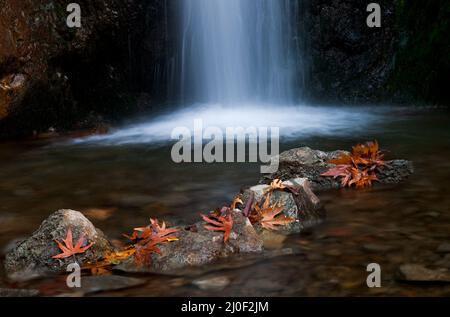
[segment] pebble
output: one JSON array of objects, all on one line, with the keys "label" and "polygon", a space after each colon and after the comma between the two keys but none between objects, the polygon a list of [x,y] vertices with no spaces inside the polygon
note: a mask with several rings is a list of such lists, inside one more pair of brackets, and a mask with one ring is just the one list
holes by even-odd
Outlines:
[{"label": "pebble", "polygon": [[203,278],[192,281],[192,284],[196,286],[202,290],[222,290],[229,285],[231,281],[228,277],[224,276],[216,276],[218,277],[207,278]]},{"label": "pebble", "polygon": [[450,283],[450,273],[445,269],[429,269],[422,265],[418,264],[404,264],[399,267],[397,276],[398,280],[402,281],[415,282],[429,282]]}]

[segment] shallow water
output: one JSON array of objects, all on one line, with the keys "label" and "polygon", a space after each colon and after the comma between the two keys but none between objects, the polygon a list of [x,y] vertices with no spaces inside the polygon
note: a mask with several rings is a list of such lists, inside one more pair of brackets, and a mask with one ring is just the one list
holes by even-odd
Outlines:
[{"label": "shallow water", "polygon": [[[356,113],[367,114],[367,108],[353,108],[332,114],[324,109],[316,127],[308,130],[296,129],[288,131],[282,145],[283,149],[304,145],[323,150],[346,149],[358,142],[377,139],[388,152],[388,158],[406,158],[415,162],[416,174],[404,183],[393,186],[377,185],[373,188],[359,191],[350,189],[317,193],[327,207],[328,217],[326,223],[310,231],[270,245],[272,249],[292,248],[295,254],[257,261],[239,268],[234,264],[211,265],[193,274],[178,277],[162,276],[144,276],[149,282],[144,286],[107,294],[114,295],[182,296],[187,295],[212,296],[271,296],[284,295],[317,296],[366,295],[411,296],[450,295],[450,285],[413,285],[396,282],[394,276],[396,270],[402,263],[420,263],[432,266],[450,268],[450,257],[435,252],[439,244],[450,240],[450,198],[449,179],[450,133],[448,112],[437,109],[412,110],[405,108],[378,111],[372,116],[349,116]],[[172,220],[176,223],[196,221],[199,212],[209,210],[229,202],[242,186],[254,184],[260,178],[258,164],[175,164],[170,161],[170,146],[140,142],[117,145],[110,136],[99,146],[100,139],[74,143],[69,140],[47,140],[0,144],[0,248],[5,249],[13,240],[26,237],[53,211],[64,208],[86,211],[96,208],[109,210],[100,217],[94,215],[92,221],[110,237],[120,239],[121,234],[133,228],[147,223],[150,216]],[[367,263],[378,262],[382,268],[382,289],[368,289],[365,285]],[[195,279],[221,275],[230,282],[221,290],[203,290],[191,283]],[[13,285],[46,289],[48,294],[66,292],[63,281],[44,280],[26,285]],[[153,135],[149,132],[142,140]]]}]

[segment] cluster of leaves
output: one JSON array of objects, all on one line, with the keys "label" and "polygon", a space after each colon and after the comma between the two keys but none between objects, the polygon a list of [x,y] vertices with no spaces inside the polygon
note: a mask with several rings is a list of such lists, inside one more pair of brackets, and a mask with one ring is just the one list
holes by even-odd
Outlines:
[{"label": "cluster of leaves", "polygon": [[176,229],[171,229],[167,228],[164,221],[160,227],[158,219],[151,219],[149,226],[139,228],[135,228],[133,234],[130,236],[125,236],[133,242],[135,249],[134,255],[137,263],[142,265],[150,263],[152,254],[156,253],[162,255],[161,251],[158,246],[162,244],[180,240],[172,234],[174,234],[180,230]]},{"label": "cluster of leaves", "polygon": [[375,142],[368,142],[364,144],[359,144],[353,147],[351,154],[343,154],[338,158],[328,162],[331,164],[337,165],[320,175],[327,177],[341,178],[341,185],[344,187],[351,187],[354,185],[358,188],[370,187],[374,181],[378,181],[377,170],[385,165],[384,156],[380,150],[378,142],[374,141]]},{"label": "cluster of leaves", "polygon": [[[243,215],[248,218],[252,224],[259,224],[264,228],[268,230],[279,230],[282,226],[286,226],[296,221],[295,220],[282,214],[284,207],[281,203],[277,203],[271,204],[272,193],[277,190],[285,190],[297,195],[298,193],[295,188],[283,184],[281,180],[277,179],[272,182],[270,187],[264,194],[260,202],[256,201],[253,193],[248,200],[243,210]],[[200,215],[207,224],[205,228],[210,231],[219,232],[224,232],[224,237],[223,241],[226,243],[229,241],[232,230],[233,230],[234,222],[232,215],[232,211],[236,209],[238,205],[244,204],[240,197],[236,197],[233,201],[230,207],[225,206],[209,215]]]},{"label": "cluster of leaves", "polygon": [[[175,235],[180,230],[172,228],[167,228],[165,222],[159,223],[157,219],[150,219],[150,225],[145,227],[135,228],[131,236],[125,235],[133,244],[120,251],[115,251],[108,254],[100,261],[86,265],[83,269],[90,269],[92,273],[96,275],[109,273],[112,266],[116,265],[132,256],[134,256],[137,263],[142,265],[150,263],[153,254],[162,254],[159,245],[179,240]],[[260,202],[256,202],[253,195],[248,200],[243,213],[254,224],[258,223],[264,228],[270,230],[276,230],[295,221],[295,219],[289,218],[282,214],[284,207],[279,203],[271,204],[272,193],[276,190],[286,190],[298,195],[295,189],[285,185],[279,180],[273,181],[269,190],[265,192]],[[233,216],[232,212],[236,209],[238,205],[242,205],[243,201],[237,196],[229,207],[224,207],[207,216],[201,214],[202,219],[206,222],[205,228],[210,231],[217,232],[223,232],[225,244],[229,241],[234,224]],[[61,242],[55,241],[63,253],[52,257],[55,259],[63,259],[86,252],[93,244],[86,245],[87,242],[82,234],[74,247],[71,227],[67,232],[67,237]]]},{"label": "cluster of leaves", "polygon": [[[179,240],[174,234],[179,230],[167,228],[164,222],[160,225],[157,219],[151,219],[149,227],[135,228],[131,236],[124,235],[131,240],[133,244],[120,251],[114,251],[104,256],[102,260],[94,263],[89,263],[82,268],[91,270],[92,274],[97,275],[105,274],[109,272],[112,266],[116,265],[132,256],[134,256],[137,263],[141,265],[147,264],[151,261],[151,257],[153,253],[162,254],[158,246],[162,244]],[[68,227],[67,236],[62,242],[54,240],[63,253],[52,257],[54,259],[63,259],[80,254],[85,253],[93,244],[86,245],[86,240],[82,234],[74,247],[73,238],[71,227]]]}]

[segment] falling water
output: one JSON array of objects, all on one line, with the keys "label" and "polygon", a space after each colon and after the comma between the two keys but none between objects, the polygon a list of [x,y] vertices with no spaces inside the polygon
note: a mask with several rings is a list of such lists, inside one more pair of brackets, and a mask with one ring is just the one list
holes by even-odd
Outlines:
[{"label": "falling water", "polygon": [[177,14],[179,40],[176,49],[176,57],[171,58],[171,69],[169,79],[172,93],[182,95],[181,107],[177,109],[169,109],[166,113],[123,128],[106,135],[77,140],[76,143],[92,142],[97,144],[118,145],[137,143],[157,143],[170,140],[173,129],[177,127],[186,127],[191,128],[195,119],[202,119],[205,126],[222,128],[258,126],[263,127],[274,126],[279,127],[282,137],[292,137],[296,138],[314,135],[344,135],[365,129],[369,122],[375,122],[379,117],[370,109],[355,109],[340,107],[329,107],[307,106],[299,100],[302,92],[302,57],[299,47],[298,21],[300,17],[299,13],[299,0],[179,0],[175,2]]},{"label": "falling water", "polygon": [[284,0],[184,0],[179,2],[179,10],[181,10],[180,41],[181,94],[184,100],[205,103],[235,104],[248,103],[292,103],[299,94],[300,87],[297,82],[300,55],[298,51],[296,25],[298,10],[298,1]]}]

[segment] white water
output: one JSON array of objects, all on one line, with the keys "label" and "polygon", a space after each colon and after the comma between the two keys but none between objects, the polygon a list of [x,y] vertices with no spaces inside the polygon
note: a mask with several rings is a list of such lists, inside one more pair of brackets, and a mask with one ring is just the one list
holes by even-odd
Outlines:
[{"label": "white water", "polygon": [[298,10],[297,1],[285,0],[184,0],[178,2],[181,13],[180,32],[182,36],[180,45],[181,83],[181,94],[185,102],[233,104],[263,102],[290,104],[295,100],[301,90],[298,81],[300,55],[298,51],[296,25]]},{"label": "white water", "polygon": [[171,140],[171,134],[174,128],[181,127],[187,127],[193,134],[194,128],[194,120],[202,118],[204,127],[220,127],[224,132],[227,127],[279,127],[282,138],[304,138],[312,136],[344,136],[366,131],[370,125],[376,123],[383,113],[383,109],[359,108],[296,106],[280,106],[274,107],[270,105],[264,106],[260,104],[254,105],[250,104],[235,106],[227,106],[206,104],[194,106],[157,117],[147,122],[128,126],[106,135],[95,136],[85,139],[77,139],[75,143],[102,145],[116,145],[167,142]]},{"label": "white water", "polygon": [[116,131],[108,135],[92,137],[75,142],[111,145],[164,142],[170,140],[172,130],[177,127],[186,127],[193,130],[194,119],[203,119],[203,126],[212,126],[224,129],[228,127],[279,127],[281,137],[306,137],[314,135],[342,135],[355,133],[367,127],[376,117],[365,109],[318,107],[299,105],[298,97],[302,88],[299,79],[301,72],[301,56],[298,50],[298,36],[297,32],[298,4],[297,0],[178,0],[180,15],[179,72],[177,82],[181,83],[178,89],[184,101],[182,109],[150,120],[144,123],[132,125]]}]

